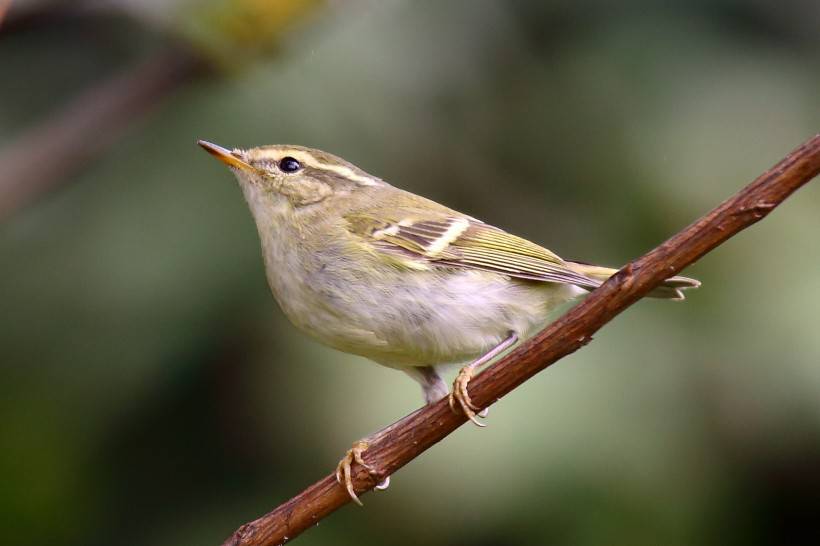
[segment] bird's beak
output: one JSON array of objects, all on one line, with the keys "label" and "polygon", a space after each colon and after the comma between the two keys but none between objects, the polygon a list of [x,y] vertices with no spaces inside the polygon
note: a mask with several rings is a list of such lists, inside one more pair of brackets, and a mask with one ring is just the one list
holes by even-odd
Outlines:
[{"label": "bird's beak", "polygon": [[198,144],[209,153],[230,167],[238,168],[243,170],[252,171],[256,170],[254,167],[243,160],[239,157],[237,152],[232,151],[215,144],[202,140],[198,140]]}]

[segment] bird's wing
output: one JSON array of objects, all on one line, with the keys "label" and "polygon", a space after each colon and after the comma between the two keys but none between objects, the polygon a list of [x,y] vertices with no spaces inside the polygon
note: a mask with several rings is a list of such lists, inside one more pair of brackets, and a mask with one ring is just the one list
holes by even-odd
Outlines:
[{"label": "bird's wing", "polygon": [[547,249],[490,225],[447,209],[437,210],[409,208],[374,209],[350,214],[345,217],[349,231],[363,243],[377,252],[385,253],[412,268],[423,269],[439,266],[490,271],[528,280],[573,284],[589,289],[595,289],[601,282],[575,271],[562,259]]}]

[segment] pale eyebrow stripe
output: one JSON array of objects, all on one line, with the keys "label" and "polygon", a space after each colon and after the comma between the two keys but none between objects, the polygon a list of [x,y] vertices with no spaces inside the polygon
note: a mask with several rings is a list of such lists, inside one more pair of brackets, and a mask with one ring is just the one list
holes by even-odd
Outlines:
[{"label": "pale eyebrow stripe", "polygon": [[342,165],[335,165],[324,163],[318,160],[310,153],[299,150],[279,150],[280,152],[297,160],[307,166],[318,169],[333,172],[360,185],[367,186],[374,186],[378,185],[378,178],[360,174],[352,169]]}]

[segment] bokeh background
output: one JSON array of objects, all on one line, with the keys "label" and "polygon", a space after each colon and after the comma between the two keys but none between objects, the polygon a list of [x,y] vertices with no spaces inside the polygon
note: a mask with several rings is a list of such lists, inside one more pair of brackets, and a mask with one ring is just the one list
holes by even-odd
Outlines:
[{"label": "bokeh background", "polygon": [[[201,137],[230,147],[295,142],[333,152],[388,180],[532,239],[567,257],[614,265],[639,256],[730,195],[820,128],[820,4],[812,0],[663,2],[434,0],[14,1],[0,5],[0,126],[0,524],[3,543],[19,545],[217,545],[240,524],[262,514],[330,471],[351,442],[417,408],[420,389],[404,375],[320,346],[296,332],[276,308],[266,286],[255,228],[230,173],[194,144]],[[686,272],[704,283],[684,304],[644,300],[606,327],[590,345],[524,385],[492,408],[486,430],[466,426],[394,476],[389,492],[365,497],[365,508],[345,507],[299,539],[301,545],[562,545],[817,544],[820,512],[820,183],[815,181],[758,225],[728,242]]]}]

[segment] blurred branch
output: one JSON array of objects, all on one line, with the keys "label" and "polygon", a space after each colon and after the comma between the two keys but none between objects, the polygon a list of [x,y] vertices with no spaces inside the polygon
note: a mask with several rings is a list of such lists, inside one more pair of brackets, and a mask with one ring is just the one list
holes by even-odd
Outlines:
[{"label": "blurred branch", "polygon": [[9,8],[11,4],[11,0],[0,0],[0,25],[2,25]]},{"label": "blurred branch", "polygon": [[[0,151],[0,222],[18,210],[70,180],[73,173],[92,160],[144,114],[193,78],[206,73],[233,70],[274,51],[283,36],[322,4],[319,0],[279,0],[275,2],[260,2],[256,0],[223,0],[193,7],[181,17],[181,28],[175,29],[176,43],[137,66],[128,68],[120,74],[97,83],[78,97],[72,99],[58,112],[22,134]],[[17,29],[37,27],[39,23],[61,23],[60,16],[74,15],[82,3],[71,2],[31,7],[17,16]],[[11,1],[0,0],[0,22]],[[146,5],[131,3],[140,14]]]},{"label": "blurred branch", "polygon": [[[470,383],[470,396],[479,407],[488,406],[540,371],[589,342],[595,332],[665,279],[676,274],[742,230],[762,219],[792,193],[820,173],[820,133],[803,144],[745,188],[673,237],[623,268],[582,302],[520,347],[488,368]],[[336,483],[335,475],[331,473],[296,496],[262,517],[242,526],[225,541],[223,546],[268,546],[284,544],[351,500],[344,488]],[[369,438],[369,447],[365,454],[366,463],[381,472],[379,479],[390,475],[441,440],[465,422],[465,415],[452,413],[446,399],[416,411]],[[354,485],[357,493],[363,493],[376,486],[376,480],[358,465],[354,469]]]},{"label": "blurred branch", "polygon": [[111,143],[136,119],[158,103],[180,84],[185,82],[205,66],[190,54],[176,50],[166,50],[136,67],[96,84],[71,102],[55,115],[25,132],[0,152],[0,221],[42,194],[51,190],[60,182]]},{"label": "blurred branch", "polygon": [[0,24],[2,24],[2,37],[5,38],[11,34],[38,28],[44,26],[52,26],[60,23],[65,24],[66,19],[77,14],[84,7],[84,2],[80,0],[73,2],[24,2],[15,4],[11,11],[13,0],[0,0]]}]

